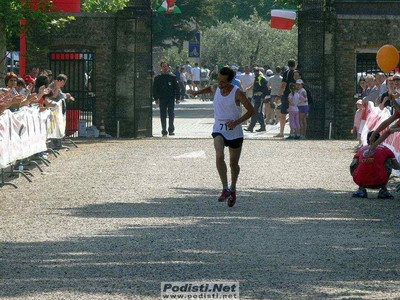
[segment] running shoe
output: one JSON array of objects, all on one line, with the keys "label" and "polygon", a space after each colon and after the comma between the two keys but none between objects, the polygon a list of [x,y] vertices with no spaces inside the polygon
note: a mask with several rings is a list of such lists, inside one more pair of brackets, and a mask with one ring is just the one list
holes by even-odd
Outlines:
[{"label": "running shoe", "polygon": [[218,202],[225,202],[228,197],[230,197],[230,191],[227,189],[223,189],[221,195],[218,199]]},{"label": "running shoe", "polygon": [[231,191],[230,194],[231,195],[227,198],[226,203],[227,201],[227,206],[229,207],[233,207],[235,205],[236,201],[236,192]]},{"label": "running shoe", "polygon": [[377,199],[394,199],[394,196],[390,194],[388,190],[386,188],[385,190],[381,189],[380,188]]},{"label": "running shoe", "polygon": [[[359,189],[351,195],[353,196],[351,197],[356,198],[368,198],[368,196],[366,190]],[[379,199],[379,196],[378,197]]]}]

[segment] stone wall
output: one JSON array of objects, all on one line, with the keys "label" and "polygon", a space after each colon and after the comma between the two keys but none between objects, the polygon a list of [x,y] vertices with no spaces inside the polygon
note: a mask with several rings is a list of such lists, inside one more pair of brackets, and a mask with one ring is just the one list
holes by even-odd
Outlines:
[{"label": "stone wall", "polygon": [[[77,19],[64,28],[56,31],[52,35],[41,36],[39,32],[30,38],[41,39],[50,51],[90,51],[95,53],[95,73],[94,89],[96,93],[96,108],[97,116],[93,123],[99,128],[101,118],[104,119],[107,133],[116,136],[117,120],[121,120],[120,131],[122,137],[152,136],[151,121],[151,82],[151,13],[149,0],[131,1],[124,10],[117,13],[81,13],[71,14]],[[31,55],[28,60],[28,70],[31,64],[37,64],[44,68],[48,68],[49,63],[48,50],[35,53],[31,50]]]},{"label": "stone wall", "polygon": [[[115,14],[96,14],[78,13],[73,15],[77,19],[71,22],[64,28],[55,32],[50,36],[42,37],[45,41],[49,51],[91,51],[95,53],[96,57],[96,64],[95,68],[96,72],[95,87],[97,103],[97,114],[98,118],[110,118],[106,115],[112,111],[115,98],[115,79],[114,70],[115,66],[114,62],[115,58]],[[49,64],[47,51],[42,51],[37,53],[33,53],[33,56],[29,57],[27,69],[33,64],[38,64],[42,69],[47,68]],[[99,125],[99,120],[95,120],[94,124]],[[39,37],[35,34],[35,38]]]},{"label": "stone wall", "polygon": [[360,3],[339,3],[335,6],[336,18],[334,21],[334,40],[333,44],[334,62],[329,64],[335,68],[330,70],[334,75],[334,88],[335,110],[333,123],[334,125],[333,137],[337,139],[346,138],[354,138],[350,133],[353,123],[354,113],[356,109],[354,95],[356,88],[356,63],[357,53],[377,53],[380,47],[386,44],[391,44],[400,50],[400,33],[397,26],[400,22],[400,15],[399,6],[393,6],[393,1],[389,1],[376,3],[365,3],[360,1]]},{"label": "stone wall", "polygon": [[326,139],[330,137],[337,139],[354,139],[350,132],[353,125],[354,115],[356,108],[354,95],[357,89],[357,56],[362,53],[364,57],[372,58],[371,64],[376,65],[374,57],[382,45],[391,44],[400,50],[400,34],[398,26],[400,19],[400,6],[397,0],[337,0],[333,1],[313,0],[298,0],[301,7],[298,15],[299,35],[299,67],[306,82],[313,94],[314,103],[310,110],[307,136],[312,139]]}]

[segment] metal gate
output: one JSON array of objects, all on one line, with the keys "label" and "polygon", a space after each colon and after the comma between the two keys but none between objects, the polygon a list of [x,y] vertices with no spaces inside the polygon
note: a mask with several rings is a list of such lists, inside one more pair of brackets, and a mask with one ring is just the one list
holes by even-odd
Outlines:
[{"label": "metal gate", "polygon": [[148,9],[148,0],[146,0],[140,5],[144,5],[136,8],[134,22],[135,26],[134,45],[134,76],[133,80],[134,88],[134,137],[152,137],[152,36],[151,34],[152,18],[151,10]]},{"label": "metal gate", "polygon": [[301,7],[298,18],[298,67],[307,86],[311,90],[313,97],[313,103],[310,107],[310,111],[307,129],[307,137],[314,139],[322,139],[326,138],[325,134],[326,122],[326,107],[324,74],[325,66],[324,54],[325,50],[325,22],[323,10],[323,1],[319,0],[301,0]]},{"label": "metal gate", "polygon": [[[359,81],[361,77],[365,77],[368,73],[374,75],[379,72],[383,72],[379,67],[377,63],[376,57],[377,53],[358,53],[357,55],[356,68],[356,74],[357,74],[355,83],[356,91],[355,90],[356,93],[359,87]],[[393,75],[394,73],[399,71],[399,67],[400,63],[399,64],[390,74],[385,74],[388,75]]]},{"label": "metal gate", "polygon": [[[137,39],[140,39],[142,43],[151,43],[151,35],[146,36],[141,33],[136,33],[135,38],[134,73],[133,83],[134,85],[134,137],[152,137],[152,57],[151,53],[140,53],[136,46],[138,43]],[[151,22],[142,16],[142,20],[135,19],[136,24],[140,22]]]},{"label": "metal gate", "polygon": [[124,89],[116,88],[116,99],[115,112],[113,115],[114,124],[120,124],[117,131],[121,137],[152,137],[152,41],[152,13],[150,0],[139,0],[135,1],[130,1],[126,8],[117,14],[116,25],[116,58],[115,65],[120,67],[116,77],[117,82],[126,81]]},{"label": "metal gate", "polygon": [[85,127],[92,126],[94,121],[96,120],[96,105],[95,80],[95,55],[93,52],[85,51],[70,51],[66,52],[49,52],[49,68],[53,73],[53,77],[55,80],[58,74],[65,74],[68,78],[65,87],[61,89],[65,93],[70,93],[75,99],[74,103],[71,101],[67,102],[66,113],[66,136],[74,137],[78,136],[79,125],[80,121],[84,121]]}]

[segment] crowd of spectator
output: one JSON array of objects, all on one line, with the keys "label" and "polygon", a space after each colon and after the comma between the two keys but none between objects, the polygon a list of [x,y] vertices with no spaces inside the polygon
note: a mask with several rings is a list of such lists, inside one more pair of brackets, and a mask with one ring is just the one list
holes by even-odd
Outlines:
[{"label": "crowd of spectator", "polygon": [[[399,170],[400,166],[393,151],[400,152],[396,147],[389,148],[383,144],[391,135],[400,131],[400,126],[399,122],[400,114],[400,72],[387,77],[382,71],[375,74],[369,74],[359,79],[359,87],[356,95],[356,99],[357,110],[354,116],[354,122],[351,134],[357,133],[358,143],[356,147],[356,154],[350,167],[354,182],[358,184],[359,188],[352,196],[358,198],[368,198],[367,188],[375,189],[379,189],[378,198],[385,199],[393,199],[393,197],[388,191],[386,186],[393,168]],[[368,130],[367,143],[362,140],[362,135]],[[399,137],[394,136],[394,140]],[[392,146],[397,144],[392,142]]]},{"label": "crowd of spectator", "polygon": [[396,113],[396,105],[395,100],[400,103],[400,100],[397,96],[400,90],[400,73],[395,73],[394,75],[386,76],[382,71],[375,74],[368,74],[365,76],[360,77],[358,85],[357,93],[355,96],[357,109],[355,113],[353,127],[351,130],[351,134],[357,134],[358,144],[356,150],[362,147],[361,135],[367,120],[368,116],[373,108],[377,108],[381,111],[385,110],[392,115]]},{"label": "crowd of spectator", "polygon": [[[40,71],[39,67],[35,66],[31,68],[29,73],[21,77],[13,72],[6,73],[4,77],[4,85],[0,89],[0,117],[8,111],[10,113],[18,113],[18,111],[25,107],[29,107],[34,110],[36,110],[40,113],[57,106],[61,107],[65,114],[66,106],[66,101],[74,101],[74,98],[70,94],[61,92],[68,78],[65,74],[59,74],[54,81],[52,74],[52,71],[45,69]],[[61,142],[61,138],[48,140],[52,149],[62,148]],[[43,158],[47,159],[47,153],[41,152],[36,154]]]},{"label": "crowd of spectator", "polygon": [[[244,92],[255,108],[256,113],[252,118],[250,124],[245,130],[251,133],[258,122],[260,127],[254,131],[259,132],[266,131],[266,125],[271,125],[280,124],[280,132],[274,137],[279,138],[283,138],[285,125],[289,119],[291,131],[287,139],[306,139],[307,119],[311,102],[309,100],[311,93],[309,89],[303,80],[300,71],[296,70],[296,62],[292,59],[288,61],[288,66],[276,66],[273,71],[269,65],[239,66],[232,64],[217,64],[210,67],[206,65],[200,66],[197,62],[192,65],[189,60],[184,64],[176,66],[171,72],[176,76],[180,89],[180,101],[193,97],[187,94],[188,90],[198,91],[200,89],[217,83],[218,75],[219,70],[224,66],[228,66],[236,72],[232,84],[237,86]],[[208,100],[199,94],[200,100]],[[290,88],[292,83],[294,88],[292,94]]]}]

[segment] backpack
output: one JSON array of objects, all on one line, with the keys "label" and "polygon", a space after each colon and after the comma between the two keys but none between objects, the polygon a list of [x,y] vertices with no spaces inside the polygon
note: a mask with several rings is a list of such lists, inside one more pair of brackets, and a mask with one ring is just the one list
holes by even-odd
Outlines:
[{"label": "backpack", "polygon": [[311,105],[313,104],[313,99],[312,94],[310,90],[311,89],[306,88],[308,89],[305,89],[307,94],[308,104]]}]

